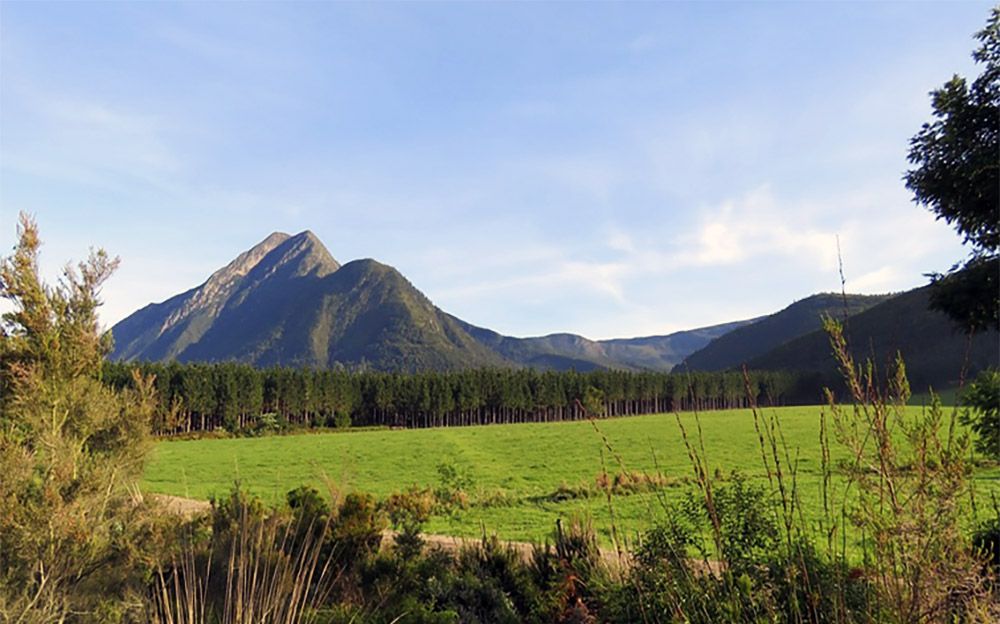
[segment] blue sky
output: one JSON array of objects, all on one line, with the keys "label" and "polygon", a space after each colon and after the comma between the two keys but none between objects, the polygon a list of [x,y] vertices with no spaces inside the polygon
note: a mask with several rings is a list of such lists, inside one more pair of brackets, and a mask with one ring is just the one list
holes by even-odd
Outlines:
[{"label": "blue sky", "polygon": [[908,140],[930,116],[928,93],[956,73],[973,76],[973,35],[985,22],[991,3],[287,3],[0,3],[0,8],[0,249],[11,249],[19,210],[35,214],[44,239],[43,270],[54,279],[63,263],[98,245],[121,257],[122,266],[105,288],[102,320],[110,325],[143,305],[186,290],[273,231],[314,230],[340,262],[369,256],[395,266],[440,307],[464,319],[515,336],[571,331],[596,339],[655,334],[769,313],[813,292],[839,290],[838,236],[849,292],[892,292],[923,284],[925,272],[945,270],[966,253],[952,229],[912,203],[902,183]]}]

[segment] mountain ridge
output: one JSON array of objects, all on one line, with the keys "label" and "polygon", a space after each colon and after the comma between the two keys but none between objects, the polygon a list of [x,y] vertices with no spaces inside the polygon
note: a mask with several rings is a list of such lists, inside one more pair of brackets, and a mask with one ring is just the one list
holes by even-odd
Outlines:
[{"label": "mountain ridge", "polygon": [[753,323],[737,328],[687,356],[680,366],[687,370],[715,371],[738,367],[752,359],[796,338],[821,328],[823,317],[848,318],[888,299],[892,295],[861,295],[838,293],[818,293],[798,300],[773,314],[761,317]]},{"label": "mountain ridge", "polygon": [[212,274],[200,285],[158,303],[148,304],[111,328],[116,345],[110,357],[117,360],[239,361],[259,366],[354,367],[387,370],[446,370],[479,367],[530,367],[561,370],[624,369],[665,371],[734,334],[767,325],[772,315],[676,332],[666,335],[596,340],[565,332],[533,337],[514,338],[467,322],[439,309],[398,270],[368,257],[341,265],[310,230],[291,235],[276,231]]},{"label": "mountain ridge", "polygon": [[[973,337],[957,329],[954,322],[944,314],[929,308],[930,286],[924,286],[892,296],[884,301],[848,318],[844,324],[844,333],[853,356],[857,362],[872,361],[880,375],[884,376],[893,367],[897,353],[903,359],[911,386],[916,393],[932,388],[939,390],[958,385],[964,370],[967,381],[983,368],[1000,366],[1000,333],[994,330],[977,332]],[[793,370],[814,375],[824,386],[839,387],[842,383],[826,332],[820,329],[798,337],[747,361],[748,367],[765,370]]]},{"label": "mountain ridge", "polygon": [[515,339],[469,323],[440,310],[395,268],[367,257],[341,265],[309,229],[293,235],[275,231],[212,274],[202,284],[163,301],[146,305],[110,328],[116,344],[110,358],[117,360],[239,361],[261,366],[280,365],[322,367],[343,365],[391,370],[449,369],[491,366],[586,370],[608,368],[668,370],[692,350],[749,321],[740,321],[657,336],[596,341],[569,332]]}]

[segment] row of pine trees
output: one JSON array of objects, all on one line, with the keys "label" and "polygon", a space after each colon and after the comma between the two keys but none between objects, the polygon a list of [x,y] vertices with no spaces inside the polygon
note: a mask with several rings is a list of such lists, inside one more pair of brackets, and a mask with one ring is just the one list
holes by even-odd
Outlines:
[{"label": "row of pine trees", "polygon": [[[159,406],[152,431],[160,435],[224,429],[234,432],[258,428],[263,420],[306,426],[346,426],[431,427],[574,420],[583,418],[625,416],[675,411],[744,408],[749,402],[744,376],[740,372],[690,373],[636,372],[614,370],[554,372],[529,369],[489,369],[424,373],[358,372],[277,367],[262,369],[235,363],[108,363],[104,365],[103,380],[118,389],[134,383],[133,370],[137,369],[145,376],[154,376]],[[750,393],[760,404],[781,405],[796,382],[794,374],[778,372],[750,372]]]}]

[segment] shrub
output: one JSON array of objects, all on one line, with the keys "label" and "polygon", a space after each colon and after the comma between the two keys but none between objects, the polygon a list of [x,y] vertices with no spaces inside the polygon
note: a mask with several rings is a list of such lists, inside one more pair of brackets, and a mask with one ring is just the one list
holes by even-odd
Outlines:
[{"label": "shrub", "polygon": [[69,617],[98,621],[122,617],[134,602],[129,598],[136,576],[140,576],[150,552],[152,524],[144,510],[136,487],[146,454],[149,425],[156,410],[153,380],[134,373],[132,388],[113,390],[100,382],[103,358],[110,349],[110,336],[100,334],[96,311],[99,305],[98,290],[118,264],[103,251],[93,251],[87,261],[64,269],[63,278],[55,288],[42,282],[38,273],[39,236],[35,223],[22,214],[14,254],[0,260],[0,297],[11,305],[0,321],[0,598],[0,621],[60,621]]},{"label": "shrub", "polygon": [[345,429],[350,428],[352,424],[352,420],[350,414],[346,412],[342,411],[336,411],[334,417],[334,427],[338,429]]},{"label": "shrub", "polygon": [[962,422],[973,430],[977,436],[974,444],[977,451],[996,461],[1000,461],[1000,370],[988,369],[981,372],[962,395],[961,402],[966,408],[962,417]]},{"label": "shrub", "polygon": [[291,427],[285,417],[273,412],[269,412],[260,415],[254,421],[251,431],[251,435],[266,435],[285,432]]},{"label": "shrub", "polygon": [[371,495],[363,493],[352,493],[347,495],[337,509],[331,524],[330,538],[336,543],[340,556],[346,567],[354,567],[355,563],[378,550],[386,523],[376,504],[375,500]]},{"label": "shrub", "polygon": [[434,494],[443,511],[450,513],[462,509],[466,509],[469,505],[469,499],[468,490],[473,487],[474,481],[466,470],[460,470],[453,462],[442,462],[437,467],[439,478],[439,486],[434,490]]},{"label": "shrub", "polygon": [[738,574],[765,560],[773,554],[778,543],[778,531],[771,503],[764,488],[750,483],[737,471],[728,482],[716,482],[711,503],[701,495],[690,492],[679,511],[699,535],[710,534],[712,529],[711,513],[718,517],[718,542],[722,552],[712,553],[708,545],[696,540],[692,543],[706,559],[718,557],[733,571]]},{"label": "shrub", "polygon": [[993,518],[980,524],[972,535],[972,543],[975,550],[995,574],[1000,572],[1000,508],[995,508],[996,514]]},{"label": "shrub", "polygon": [[[831,338],[834,354],[849,389],[853,404],[845,407],[834,402],[831,391],[827,393],[838,442],[847,450],[852,462],[845,466],[845,477],[854,491],[851,499],[841,501],[844,514],[866,538],[866,565],[878,607],[874,616],[893,621],[945,621],[968,618],[990,607],[973,548],[961,525],[965,507],[962,502],[970,499],[971,491],[967,461],[968,436],[956,432],[956,411],[946,418],[937,395],[932,394],[931,405],[915,418],[906,416],[905,405],[910,393],[902,357],[897,358],[886,388],[881,390],[872,363],[859,368],[850,354],[840,325],[828,319],[824,324]],[[845,531],[849,527],[830,524],[832,531]]]}]

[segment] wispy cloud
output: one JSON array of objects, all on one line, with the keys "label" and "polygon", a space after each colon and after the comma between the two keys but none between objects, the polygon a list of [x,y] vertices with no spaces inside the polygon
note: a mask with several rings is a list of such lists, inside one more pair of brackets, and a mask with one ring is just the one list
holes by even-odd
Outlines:
[{"label": "wispy cloud", "polygon": [[18,92],[4,96],[17,98],[19,108],[25,110],[20,128],[6,128],[0,165],[9,172],[29,175],[61,182],[68,181],[101,189],[119,190],[140,183],[164,189],[171,187],[168,179],[182,168],[182,160],[171,147],[166,137],[168,122],[155,115],[140,112],[90,96],[51,92],[21,81],[10,88]]}]

